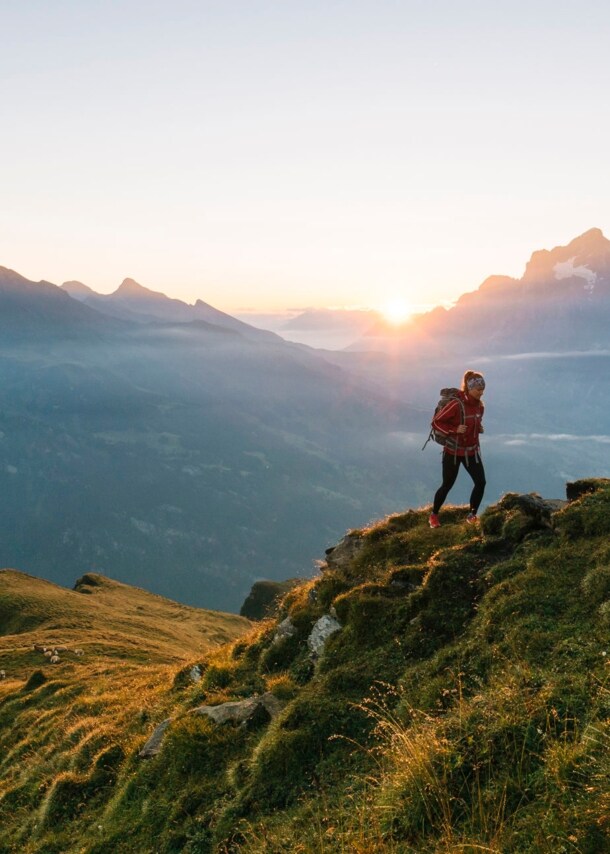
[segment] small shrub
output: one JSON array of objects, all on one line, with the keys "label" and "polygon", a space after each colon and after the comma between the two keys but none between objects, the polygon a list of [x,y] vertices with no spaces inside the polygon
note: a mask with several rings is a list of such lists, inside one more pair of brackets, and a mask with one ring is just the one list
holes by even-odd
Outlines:
[{"label": "small shrub", "polygon": [[228,664],[212,664],[207,669],[200,684],[203,689],[208,690],[215,690],[227,688],[231,685],[235,672],[233,667]]},{"label": "small shrub", "polygon": [[299,688],[288,673],[282,673],[275,676],[269,676],[266,680],[266,689],[272,693],[279,699],[287,701],[292,699],[298,692]]},{"label": "small shrub", "polygon": [[89,795],[88,778],[83,776],[65,772],[56,778],[48,794],[44,818],[44,824],[48,826],[61,825],[74,819],[84,808]]},{"label": "small shrub", "polygon": [[490,584],[498,584],[512,577],[525,569],[525,565],[524,561],[517,559],[509,559],[511,560],[502,561],[492,566],[485,576],[485,580]]},{"label": "small shrub", "polygon": [[342,578],[336,573],[324,573],[323,578],[315,588],[320,606],[325,610],[328,610],[337,596],[349,590],[350,586],[348,582]]},{"label": "small shrub", "polygon": [[121,745],[114,744],[99,754],[95,762],[93,771],[90,780],[90,788],[98,788],[107,787],[113,785],[116,779],[119,769],[125,758],[125,753]]},{"label": "small shrub", "polygon": [[290,673],[296,684],[300,686],[306,685],[312,678],[315,672],[315,666],[312,658],[308,655],[300,655],[293,663],[290,668]]},{"label": "small shrub", "polygon": [[351,739],[361,740],[370,727],[361,711],[341,697],[329,697],[325,691],[318,689],[298,696],[278,720],[272,725],[255,750],[252,765],[252,777],[247,790],[248,799],[270,808],[283,807],[296,801],[299,795],[311,781],[314,770],[323,757],[328,758],[333,754],[335,767],[338,755],[351,752]]},{"label": "small shrub", "polygon": [[499,505],[494,505],[484,511],[480,518],[481,530],[486,537],[497,537],[501,535],[505,517],[504,513]]},{"label": "small shrub", "polygon": [[608,600],[599,605],[598,613],[602,621],[605,626],[610,626],[610,600]]},{"label": "small shrub", "polygon": [[567,540],[585,536],[599,536],[605,534],[610,534],[610,490],[606,488],[600,488],[594,493],[585,495],[557,514],[555,518],[555,526]]},{"label": "small shrub", "polygon": [[610,566],[605,565],[595,567],[588,572],[583,579],[581,584],[584,595],[594,604],[597,605],[610,598]]},{"label": "small shrub", "polygon": [[261,673],[283,671],[287,669],[300,652],[303,643],[297,635],[284,638],[275,643],[270,645],[261,655],[259,669]]},{"label": "small shrub", "polygon": [[268,644],[275,633],[276,625],[276,621],[270,619],[257,624],[256,628],[236,642],[231,649],[230,655],[233,660],[242,660],[246,664],[257,662],[261,652]]},{"label": "small shrub", "polygon": [[528,534],[537,529],[537,524],[535,520],[518,510],[513,510],[506,515],[501,531],[502,537],[510,542],[517,543],[521,542]]},{"label": "small shrub", "polygon": [[45,683],[48,678],[42,670],[38,669],[31,674],[24,687],[24,690],[29,691],[33,690],[39,687]]}]

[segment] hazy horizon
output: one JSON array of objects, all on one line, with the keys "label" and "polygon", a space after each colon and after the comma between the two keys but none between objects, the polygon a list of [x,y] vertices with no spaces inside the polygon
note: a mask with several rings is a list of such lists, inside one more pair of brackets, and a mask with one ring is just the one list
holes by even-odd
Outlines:
[{"label": "hazy horizon", "polygon": [[274,312],[294,305],[379,307],[390,300],[430,304],[449,303],[493,274],[520,276],[532,250],[564,243],[595,225],[609,232],[607,153],[610,119],[598,105],[609,62],[606,47],[610,10],[597,4],[517,3],[512,4],[391,2],[277,3],[266,0],[225,4],[179,0],[171,6],[132,0],[119,5],[69,1],[51,5],[39,2],[2,7],[0,18],[4,36],[0,70],[0,93],[5,128],[0,260],[32,280],[80,280],[102,294],[114,290],[125,276],[192,304],[198,297],[227,312]]}]

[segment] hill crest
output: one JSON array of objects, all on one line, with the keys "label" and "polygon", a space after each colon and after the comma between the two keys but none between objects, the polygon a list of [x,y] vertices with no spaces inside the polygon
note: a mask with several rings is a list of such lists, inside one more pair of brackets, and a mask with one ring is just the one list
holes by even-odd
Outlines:
[{"label": "hill crest", "polygon": [[[77,647],[103,649],[108,656],[123,657],[127,646],[140,645],[141,652],[164,661],[180,661],[240,634],[250,626],[249,621],[238,616],[183,605],[156,594],[95,573],[87,573],[77,581],[74,590],[14,569],[1,569],[0,574],[0,656],[15,643],[21,645],[44,643],[48,646],[70,644]],[[13,675],[22,674],[29,664],[26,660],[16,670],[4,661]]]},{"label": "hill crest", "polygon": [[[480,530],[464,524],[466,507],[446,507],[441,529],[429,529],[426,510],[407,510],[351,533],[339,547],[330,550],[320,575],[289,590],[276,617],[259,623],[246,635],[197,662],[197,681],[175,666],[152,686],[152,671],[124,670],[130,686],[112,723],[104,711],[114,695],[98,693],[98,677],[75,699],[69,669],[34,688],[0,683],[0,725],[11,715],[13,727],[0,727],[0,744],[6,757],[27,749],[27,767],[4,764],[0,786],[9,822],[1,832],[33,851],[69,850],[87,842],[93,854],[147,850],[253,854],[316,849],[320,823],[330,851],[429,852],[482,849],[498,854],[561,849],[566,839],[579,852],[606,851],[610,838],[607,819],[610,721],[607,634],[610,617],[610,479],[571,483],[568,503],[550,502],[533,495],[509,494],[482,514]],[[148,761],[137,758],[154,728],[161,733],[161,747]],[[132,686],[147,672],[147,714],[142,715]],[[21,735],[32,712],[38,716],[37,749]],[[314,630],[331,619],[337,624],[320,645],[309,643]],[[105,715],[105,739],[96,738],[102,711]]]}]

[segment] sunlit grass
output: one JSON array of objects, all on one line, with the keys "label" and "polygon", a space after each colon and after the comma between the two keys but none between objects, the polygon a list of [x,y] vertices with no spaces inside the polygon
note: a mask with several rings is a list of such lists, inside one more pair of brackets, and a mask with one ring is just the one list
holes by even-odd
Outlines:
[{"label": "sunlit grass", "polygon": [[[46,621],[0,642],[13,676],[0,683],[0,801],[10,845],[30,854],[221,854],[316,852],[320,854],[477,854],[597,854],[610,848],[610,671],[607,627],[600,609],[608,602],[606,514],[610,517],[610,492],[605,487],[557,515],[557,527],[536,526],[510,501],[491,507],[477,530],[463,524],[466,508],[447,507],[443,529],[431,531],[425,510],[397,514],[356,533],[364,541],[356,557],[292,589],[280,603],[278,617],[250,627],[242,622],[225,645],[201,647],[204,628],[186,624],[190,647],[172,611],[148,610],[157,637],[144,630],[137,597],[129,603],[134,622],[116,616],[81,633],[82,609],[63,616],[86,653],[78,658],[65,654],[60,666],[47,666],[23,641],[27,633],[39,643],[52,638]],[[269,691],[283,704],[277,715],[242,727],[218,726],[194,711],[199,706],[235,702]],[[318,660],[312,660],[306,639],[317,620],[333,608],[342,625]],[[144,761],[137,754],[158,723],[171,718],[160,755]],[[601,532],[595,537],[581,519],[591,501]],[[277,640],[278,622],[290,617],[293,636]],[[107,609],[118,610],[120,589],[109,590]],[[57,622],[52,629],[55,644],[65,637]],[[194,683],[189,674],[196,662],[200,678]],[[42,667],[42,681],[29,678]]]}]

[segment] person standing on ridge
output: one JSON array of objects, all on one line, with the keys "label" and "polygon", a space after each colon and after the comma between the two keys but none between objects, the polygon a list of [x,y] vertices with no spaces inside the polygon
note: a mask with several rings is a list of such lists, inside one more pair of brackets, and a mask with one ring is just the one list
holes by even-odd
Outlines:
[{"label": "person standing on ridge", "polygon": [[485,380],[481,373],[467,370],[463,378],[461,392],[434,416],[432,424],[435,431],[446,436],[442,460],[442,483],[435,495],[429,522],[431,528],[438,528],[441,524],[438,514],[456,480],[460,465],[464,465],[474,484],[470,499],[470,510],[466,520],[470,524],[476,523],[478,509],[483,497],[486,483],[484,468],[480,455],[479,436],[483,431],[482,421],[484,406],[481,400],[485,387]]}]

